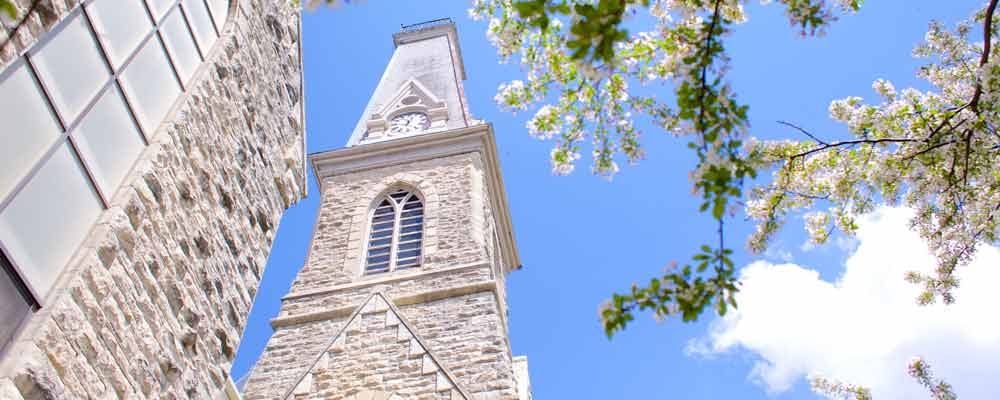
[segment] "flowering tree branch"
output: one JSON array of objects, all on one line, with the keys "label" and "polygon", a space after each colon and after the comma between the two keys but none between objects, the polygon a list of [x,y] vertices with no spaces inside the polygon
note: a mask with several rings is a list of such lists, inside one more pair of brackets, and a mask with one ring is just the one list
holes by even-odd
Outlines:
[{"label": "flowering tree branch", "polygon": [[[971,43],[971,25],[963,22],[952,32],[933,22],[924,42],[913,53],[930,61],[917,74],[931,83],[934,91],[896,90],[889,81],[877,80],[873,85],[882,102],[868,106],[858,96],[834,101],[828,110],[833,118],[844,123],[852,137],[826,141],[791,123],[779,122],[804,134],[808,140],[760,141],[748,136],[747,106],[738,104],[726,78],[729,63],[722,40],[731,25],[746,21],[742,0],[474,0],[470,16],[490,21],[487,35],[504,61],[518,54],[527,79],[502,84],[495,99],[505,109],[518,113],[540,104],[527,126],[532,137],[556,141],[551,156],[554,174],[571,174],[589,135],[595,173],[609,178],[619,170],[614,156],[622,153],[631,164],[644,156],[633,120],[644,116],[669,133],[692,138],[687,145],[698,157],[691,174],[694,192],[702,197],[701,211],[711,215],[719,229],[716,245],[702,247],[689,264],[673,267],[643,286],[635,285],[626,293],[613,295],[600,312],[608,335],[625,327],[637,310],[650,310],[659,317],[678,315],[685,321],[693,320],[711,303],[719,314],[736,305],[734,295],[738,289],[725,240],[725,219],[732,216],[738,203],[758,228],[748,239],[749,250],[762,252],[788,217],[802,213],[811,242],[823,243],[836,231],[853,235],[856,216],[869,211],[879,202],[908,205],[918,211],[913,224],[940,261],[935,274],[912,274],[907,278],[926,287],[918,301],[925,305],[940,297],[949,304],[958,281],[952,272],[970,259],[979,241],[996,241],[997,228],[993,207],[1000,201],[1000,174],[994,173],[1000,134],[996,133],[1000,71],[994,38],[996,1],[992,0],[972,18],[980,23],[985,40],[978,49]],[[781,0],[789,19],[802,35],[821,34],[839,14],[858,11],[861,1]],[[630,34],[619,23],[645,8],[656,22],[649,31]],[[660,83],[673,88],[672,101],[633,94],[632,86]],[[755,183],[758,173],[771,173],[770,181],[743,191],[746,177]]]},{"label": "flowering tree branch", "polygon": [[[987,6],[983,24],[984,24],[983,35],[983,49],[979,63],[980,68],[986,65],[989,61],[991,46],[993,31],[992,27],[993,17],[998,1],[996,0],[991,0]],[[969,104],[974,111],[978,111],[979,100],[983,91],[983,86],[981,82],[977,82],[973,96]]]},{"label": "flowering tree branch", "polygon": [[[703,245],[690,264],[672,268],[646,286],[634,285],[628,293],[613,295],[600,312],[607,335],[624,328],[635,310],[650,310],[660,317],[678,315],[687,322],[696,319],[709,304],[721,315],[736,304],[737,285],[731,250],[725,240],[725,219],[732,216],[736,202],[743,196],[744,180],[757,178],[756,163],[743,152],[748,126],[746,106],[738,103],[726,77],[728,61],[721,38],[729,32],[729,25],[745,21],[741,2],[732,0],[628,1],[476,0],[470,14],[475,18],[489,18],[488,35],[503,60],[520,51],[528,82],[517,80],[501,86],[496,98],[501,107],[520,112],[558,92],[557,98],[539,108],[528,124],[529,133],[541,139],[558,138],[552,153],[553,173],[564,174],[572,172],[587,133],[591,134],[595,173],[610,177],[619,170],[613,156],[620,150],[631,164],[643,157],[632,115],[646,115],[665,130],[693,139],[687,144],[699,159],[692,172],[695,192],[702,196],[701,211],[710,214],[717,226],[716,246]],[[821,1],[783,1],[789,9],[788,17],[810,35],[821,31],[835,16]],[[642,84],[658,81],[674,84],[675,105],[662,103],[656,98],[629,95],[630,77]],[[656,30],[631,36],[617,24],[640,7],[648,7],[657,21]],[[856,10],[861,2],[847,1],[843,9]],[[560,16],[566,16],[573,24],[565,31]],[[605,81],[604,87],[591,83]]]}]

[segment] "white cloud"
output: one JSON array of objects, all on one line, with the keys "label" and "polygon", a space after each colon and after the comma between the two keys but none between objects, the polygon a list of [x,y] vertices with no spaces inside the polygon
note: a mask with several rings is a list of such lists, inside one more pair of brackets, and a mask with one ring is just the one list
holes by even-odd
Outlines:
[{"label": "white cloud", "polygon": [[758,359],[749,377],[772,393],[785,391],[811,373],[869,387],[876,400],[929,398],[928,394],[906,374],[906,362],[913,356],[921,356],[930,363],[935,374],[951,383],[962,400],[995,398],[1000,391],[1000,293],[1000,248],[983,246],[971,264],[959,270],[962,285],[956,292],[957,304],[920,307],[913,302],[920,289],[902,279],[907,270],[932,271],[935,262],[923,241],[906,227],[911,212],[905,209],[882,208],[860,221],[856,247],[846,262],[843,273],[836,282],[824,282],[816,271],[794,264],[774,264],[764,261],[753,262],[742,270],[742,289],[738,296],[739,309],[713,323],[707,336],[690,343],[690,351],[704,356],[746,351]]}]

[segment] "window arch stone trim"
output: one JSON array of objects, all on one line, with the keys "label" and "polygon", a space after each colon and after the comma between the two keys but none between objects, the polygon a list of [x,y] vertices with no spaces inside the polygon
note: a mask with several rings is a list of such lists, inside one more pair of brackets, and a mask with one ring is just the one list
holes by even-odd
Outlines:
[{"label": "window arch stone trim", "polygon": [[366,200],[354,209],[348,240],[348,245],[351,249],[345,258],[345,262],[351,275],[360,279],[383,275],[385,274],[365,275],[365,260],[371,212],[377,205],[382,196],[397,188],[403,188],[410,189],[422,199],[424,211],[422,252],[423,254],[422,269],[435,263],[434,255],[438,249],[437,228],[439,223],[440,209],[439,195],[429,180],[416,174],[405,172],[401,172],[384,177],[367,189],[361,197]]}]

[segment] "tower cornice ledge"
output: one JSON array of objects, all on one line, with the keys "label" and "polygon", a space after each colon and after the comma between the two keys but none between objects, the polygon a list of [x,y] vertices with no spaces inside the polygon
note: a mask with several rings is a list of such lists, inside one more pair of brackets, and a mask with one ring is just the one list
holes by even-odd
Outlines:
[{"label": "tower cornice ledge", "polygon": [[[487,292],[491,293],[499,299],[500,295],[497,290],[497,282],[492,280],[448,288],[424,291],[418,293],[390,298],[394,305],[402,306],[425,303],[474,293]],[[334,307],[302,314],[274,318],[270,322],[273,329],[317,321],[342,318],[350,315],[358,309],[358,304],[340,307]],[[504,326],[507,326],[506,310],[501,309],[500,316]]]},{"label": "tower cornice ledge", "polygon": [[342,174],[468,153],[479,153],[482,159],[487,180],[490,187],[489,193],[490,201],[498,217],[499,230],[502,240],[506,245],[502,247],[508,264],[504,266],[507,273],[520,268],[521,264],[512,227],[505,187],[502,177],[492,124],[485,123],[469,127],[413,136],[310,154],[310,160],[322,194],[324,190],[324,180]]},{"label": "tower cornice ledge", "polygon": [[453,274],[461,271],[484,267],[488,267],[490,264],[484,261],[449,267],[429,270],[414,269],[400,273],[384,275],[371,275],[366,279],[359,281],[330,287],[324,289],[291,293],[286,294],[281,300],[283,301],[299,299],[309,297],[326,295],[343,291],[358,289],[379,285],[393,284],[398,282],[430,277],[440,275]]}]

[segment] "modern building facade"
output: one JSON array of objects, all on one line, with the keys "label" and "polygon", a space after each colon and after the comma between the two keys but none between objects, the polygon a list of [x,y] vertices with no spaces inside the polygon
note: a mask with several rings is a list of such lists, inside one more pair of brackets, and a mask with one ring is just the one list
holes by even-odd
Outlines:
[{"label": "modern building facade", "polygon": [[302,71],[298,7],[281,0],[17,0],[20,15],[29,15],[23,24],[3,23],[0,64],[0,268],[0,399],[194,399],[223,397],[232,360],[283,210],[306,195]]},{"label": "modern building facade", "polygon": [[520,267],[491,125],[471,118],[463,87],[465,73],[455,25],[447,19],[405,27],[392,38],[397,48],[345,148],[310,155],[320,188],[321,203],[306,261],[282,303],[280,314],[271,322],[275,332],[249,377],[243,393],[245,399],[336,399],[367,400],[464,399],[530,400],[526,358],[512,356],[508,333],[506,275]]}]

